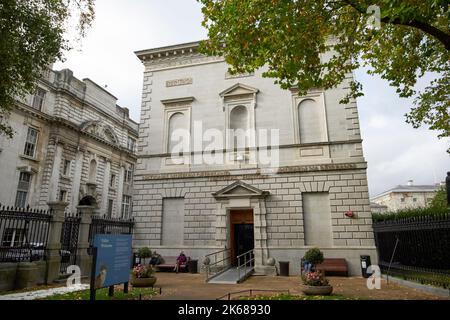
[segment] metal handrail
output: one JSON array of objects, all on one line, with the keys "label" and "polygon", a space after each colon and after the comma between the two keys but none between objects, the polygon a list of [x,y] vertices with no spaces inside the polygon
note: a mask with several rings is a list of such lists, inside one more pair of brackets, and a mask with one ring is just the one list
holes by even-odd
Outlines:
[{"label": "metal handrail", "polygon": [[[238,264],[237,271],[238,269],[238,282],[240,279],[241,269],[243,266],[244,270],[244,275],[248,274],[247,273],[247,266],[250,262],[250,267],[252,262],[255,260],[254,255],[254,249],[252,249],[242,254],[237,256]],[[244,257],[244,264],[241,265],[241,258]],[[249,259],[247,262],[247,255],[249,255]]]},{"label": "metal handrail", "polygon": [[[222,262],[228,262],[220,272],[217,272],[213,274],[216,275],[222,272],[226,269],[226,266],[230,265],[231,251],[232,250],[225,247],[226,248],[209,254],[205,255],[205,258],[214,256],[214,263],[209,263],[206,267],[206,281],[208,281],[212,277],[210,268],[213,266],[217,265]],[[223,257],[221,260],[217,260],[217,256],[222,253],[223,253]]]},{"label": "metal handrail", "polygon": [[218,298],[216,298],[216,300],[220,300],[226,297],[229,298],[226,300],[231,300],[231,295],[233,295],[241,293],[249,292],[249,296],[253,296],[253,292],[276,292],[281,293],[285,292],[289,295],[290,294],[290,290],[288,289],[283,290],[269,289],[248,289],[246,290],[245,290],[230,292]]}]

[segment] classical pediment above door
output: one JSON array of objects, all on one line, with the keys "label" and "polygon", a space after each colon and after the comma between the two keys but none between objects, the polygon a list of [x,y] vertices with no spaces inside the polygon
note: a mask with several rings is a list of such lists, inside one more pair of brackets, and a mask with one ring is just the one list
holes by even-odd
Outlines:
[{"label": "classical pediment above door", "polygon": [[263,198],[271,194],[267,191],[264,191],[238,180],[226,187],[212,194],[216,199],[244,198]]}]

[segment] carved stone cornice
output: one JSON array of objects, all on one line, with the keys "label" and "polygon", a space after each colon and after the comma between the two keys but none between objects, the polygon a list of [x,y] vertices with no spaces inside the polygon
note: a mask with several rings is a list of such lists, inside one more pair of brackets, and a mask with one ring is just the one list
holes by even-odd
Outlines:
[{"label": "carved stone cornice", "polygon": [[145,50],[135,52],[135,53],[145,66],[147,70],[156,70],[180,67],[182,66],[224,61],[223,57],[207,56],[198,51],[199,46],[199,42],[188,43],[163,47]]}]

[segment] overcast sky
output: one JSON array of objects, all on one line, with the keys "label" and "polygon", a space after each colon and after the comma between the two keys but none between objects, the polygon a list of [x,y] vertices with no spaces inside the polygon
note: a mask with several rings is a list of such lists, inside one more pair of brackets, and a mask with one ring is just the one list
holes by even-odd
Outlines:
[{"label": "overcast sky", "polygon": [[[139,122],[143,67],[133,51],[199,40],[206,38],[206,32],[201,25],[202,16],[199,4],[194,0],[96,0],[96,19],[86,38],[78,45],[76,50],[66,53],[66,62],[54,64],[56,69],[71,68],[77,78],[90,78],[119,98],[118,105],[129,108],[131,117]],[[359,99],[358,103],[365,158],[368,162],[369,191],[372,196],[400,184],[404,184],[411,178],[415,184],[431,184],[444,180],[447,171],[450,171],[450,156],[445,152],[450,143],[449,139],[437,140],[436,133],[423,129],[414,129],[404,121],[404,114],[411,108],[412,101],[398,98],[394,89],[389,87],[384,80],[367,75],[365,70],[358,70],[355,76],[363,84],[365,96]]]}]

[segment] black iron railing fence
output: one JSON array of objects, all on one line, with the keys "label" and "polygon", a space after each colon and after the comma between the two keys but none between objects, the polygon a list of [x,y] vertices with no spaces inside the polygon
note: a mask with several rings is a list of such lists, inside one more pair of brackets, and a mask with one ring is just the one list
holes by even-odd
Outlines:
[{"label": "black iron railing fence", "polygon": [[375,240],[378,253],[379,263],[382,273],[392,275],[406,279],[439,286],[450,288],[450,213],[443,214],[374,222],[373,225]]},{"label": "black iron railing fence", "polygon": [[0,262],[20,262],[44,260],[48,239],[50,223],[52,216],[50,211],[27,208],[20,208],[0,206]]},{"label": "black iron railing fence", "polygon": [[64,222],[62,226],[61,235],[61,252],[60,250],[61,257],[60,272],[64,274],[67,270],[67,267],[71,265],[76,265],[76,259],[78,246],[79,234],[79,230],[81,219],[80,215],[78,213],[74,213],[66,212]]},{"label": "black iron railing fence", "polygon": [[113,218],[94,216],[91,223],[89,233],[89,242],[91,247],[92,247],[95,235],[98,234],[133,234],[134,221],[133,219],[129,219]]}]

